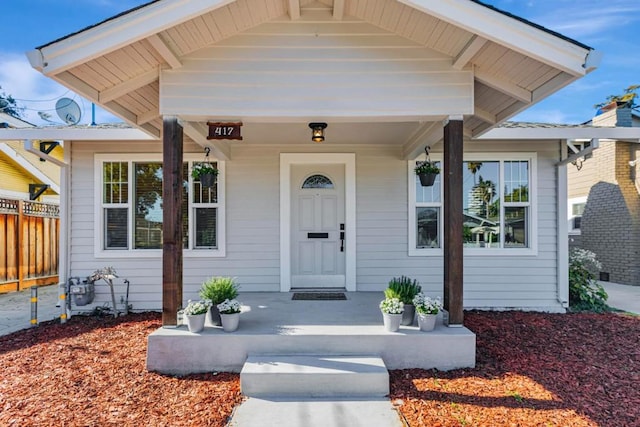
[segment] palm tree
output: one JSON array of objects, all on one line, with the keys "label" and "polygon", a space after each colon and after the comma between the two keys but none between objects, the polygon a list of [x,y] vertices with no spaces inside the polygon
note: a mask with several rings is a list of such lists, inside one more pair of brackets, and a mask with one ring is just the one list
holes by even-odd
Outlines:
[{"label": "palm tree", "polygon": [[479,183],[474,186],[477,188],[477,193],[481,199],[485,204],[486,213],[485,217],[488,218],[490,217],[490,207],[492,200],[496,195],[496,191],[495,184],[490,180],[485,180],[479,175]]},{"label": "palm tree", "polygon": [[474,184],[477,184],[476,175],[479,171],[481,168],[483,163],[481,162],[467,162],[467,169],[473,174],[474,178]]}]

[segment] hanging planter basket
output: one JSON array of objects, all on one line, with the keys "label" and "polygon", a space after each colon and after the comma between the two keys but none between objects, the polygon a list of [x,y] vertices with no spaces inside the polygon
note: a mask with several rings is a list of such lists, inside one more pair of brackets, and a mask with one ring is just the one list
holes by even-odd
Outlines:
[{"label": "hanging planter basket", "polygon": [[425,173],[423,174],[418,174],[419,179],[422,186],[427,187],[433,186],[434,183],[438,174],[436,173]]},{"label": "hanging planter basket", "polygon": [[419,178],[422,186],[425,187],[433,186],[437,176],[440,172],[440,168],[438,167],[437,163],[431,161],[429,157],[429,151],[430,147],[426,146],[425,149],[426,156],[426,160],[417,162],[414,171]]},{"label": "hanging planter basket", "polygon": [[216,179],[216,175],[211,173],[204,173],[206,174],[201,174],[199,178],[202,186],[207,188],[212,187],[214,186]]}]

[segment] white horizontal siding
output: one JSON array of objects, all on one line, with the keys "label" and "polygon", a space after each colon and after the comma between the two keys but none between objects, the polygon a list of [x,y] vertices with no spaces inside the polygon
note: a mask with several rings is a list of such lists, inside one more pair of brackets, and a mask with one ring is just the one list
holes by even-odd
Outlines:
[{"label": "white horizontal siding", "polygon": [[469,114],[473,112],[473,72],[452,69],[450,57],[429,49],[405,38],[365,23],[327,21],[310,24],[274,22],[264,24],[183,57],[181,69],[162,71],[160,82],[161,114],[197,117],[221,116],[226,117],[363,117],[388,116],[411,117],[440,116],[444,114]]},{"label": "white horizontal siding", "polygon": [[[282,146],[272,145],[260,146],[238,143],[233,145],[231,161],[226,162],[227,256],[222,258],[184,258],[184,299],[195,298],[201,282],[207,277],[218,275],[237,277],[243,291],[278,291],[280,286],[279,173],[279,156],[281,152],[312,152],[333,150],[334,147],[310,145]],[[342,152],[356,152],[357,264],[357,289],[361,291],[382,291],[392,277],[406,275],[417,279],[426,291],[434,295],[443,295],[443,257],[408,257],[407,165],[400,159],[398,146],[385,146],[341,147]],[[559,307],[556,301],[557,263],[556,206],[554,157],[558,148],[556,143],[539,143],[534,146],[513,144],[505,142],[474,142],[466,145],[471,150],[482,152],[498,152],[531,151],[538,147],[538,254],[534,256],[507,256],[493,257],[466,255],[464,260],[465,306],[483,308],[510,307],[550,308]],[[72,146],[71,275],[85,277],[99,267],[114,266],[121,277],[131,280],[130,301],[136,309],[161,309],[162,257],[141,259],[122,257],[115,253],[113,258],[95,258],[93,241],[94,217],[93,151],[122,153],[134,147],[137,152],[159,152],[160,144],[148,144],[144,147],[125,143],[100,144],[75,142]],[[100,305],[110,300],[107,286],[98,285],[96,303]],[[199,153],[201,148],[187,144],[184,152]],[[116,290],[117,298],[124,293],[121,280]]]}]

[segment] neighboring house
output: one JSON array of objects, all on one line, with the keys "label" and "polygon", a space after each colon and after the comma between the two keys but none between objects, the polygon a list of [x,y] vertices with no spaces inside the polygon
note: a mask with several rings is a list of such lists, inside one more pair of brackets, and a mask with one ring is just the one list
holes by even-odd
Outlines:
[{"label": "neighboring house", "polygon": [[[42,160],[39,156],[28,150],[20,140],[6,140],[0,142],[0,177],[0,198],[24,200],[34,200],[57,204],[59,203],[60,180],[60,168],[58,164]],[[4,113],[0,113],[0,129],[15,129],[32,128],[34,125]],[[63,149],[56,141],[54,146],[49,142],[43,143],[38,141],[33,144],[32,148],[39,151],[42,144],[42,150],[50,150],[48,155],[56,159],[61,160],[63,156]]]},{"label": "neighboring house", "polygon": [[[581,134],[592,129],[543,129],[493,128],[596,68],[599,55],[592,48],[473,0],[405,1],[208,0],[195,2],[158,0],[28,52],[33,67],[108,110],[147,135],[147,142],[132,134],[99,141],[90,132],[57,136],[65,142],[65,174],[62,207],[66,221],[64,275],[85,277],[101,266],[113,266],[131,281],[129,300],[135,309],[163,309],[163,324],[175,326],[178,307],[196,295],[202,280],[214,275],[236,276],[243,291],[288,292],[295,288],[340,288],[355,292],[383,290],[391,278],[402,274],[418,279],[426,292],[443,296],[450,326],[462,326],[462,307],[564,311],[568,304],[565,167],[566,140],[599,137]],[[412,169],[428,148],[443,169],[434,187],[421,187]],[[195,162],[213,161],[220,171],[215,187],[206,190],[188,174]],[[310,123],[327,123],[323,143],[312,143]],[[108,291],[99,290],[95,305],[109,301]],[[51,130],[32,133],[31,139],[43,138]]]},{"label": "neighboring house", "polygon": [[[593,251],[602,265],[600,279],[630,285],[640,285],[640,178],[637,173],[640,169],[640,147],[637,140],[629,139],[613,140],[599,140],[599,147],[589,158],[575,164],[568,172],[568,188],[569,240],[571,247],[583,248]],[[594,117],[591,122],[592,126],[627,128],[640,128],[640,116],[630,108],[619,108],[615,106]]]},{"label": "neighboring house", "polygon": [[7,137],[0,140],[0,293],[18,291],[33,286],[54,284],[59,282],[58,272],[59,246],[60,236],[59,231],[60,167],[63,151],[58,141],[42,140],[24,142],[22,136],[12,137],[10,133],[34,130],[34,125],[4,113],[0,113],[0,128]]}]

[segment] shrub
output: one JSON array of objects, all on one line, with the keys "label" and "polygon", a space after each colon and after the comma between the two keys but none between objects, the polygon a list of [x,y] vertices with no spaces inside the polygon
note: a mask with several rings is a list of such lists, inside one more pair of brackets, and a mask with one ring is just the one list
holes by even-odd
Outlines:
[{"label": "shrub", "polygon": [[569,261],[569,300],[572,311],[587,311],[602,312],[610,310],[606,303],[608,296],[605,290],[596,280],[596,275],[601,268],[601,263],[596,259],[596,255],[590,251],[582,249],[574,249],[570,252]]},{"label": "shrub", "polygon": [[413,298],[422,291],[421,287],[415,279],[413,280],[405,276],[400,276],[402,277],[392,279],[389,283],[387,289],[385,289],[384,294],[387,299],[396,298],[403,302],[405,304],[412,304]]},{"label": "shrub", "polygon": [[201,286],[199,293],[200,297],[203,299],[211,300],[213,304],[217,305],[227,300],[237,299],[239,286],[235,283],[235,279],[228,277],[213,277],[206,280]]}]

